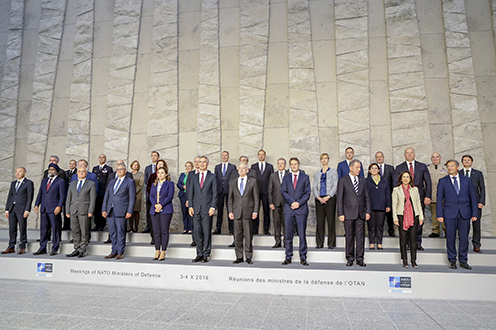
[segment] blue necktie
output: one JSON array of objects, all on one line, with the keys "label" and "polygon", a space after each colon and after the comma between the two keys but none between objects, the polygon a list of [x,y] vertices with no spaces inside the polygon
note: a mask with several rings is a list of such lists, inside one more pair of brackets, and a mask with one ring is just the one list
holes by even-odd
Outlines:
[{"label": "blue necktie", "polygon": [[17,181],[15,188],[16,193],[17,193],[20,185],[21,181]]},{"label": "blue necktie", "polygon": [[457,180],[457,177],[452,178],[454,179],[454,183],[453,181],[455,191],[457,194],[458,196],[459,194],[459,188]]},{"label": "blue necktie", "polygon": [[244,187],[243,182],[244,178],[241,178],[240,187],[240,193],[242,197],[244,192]]},{"label": "blue necktie", "polygon": [[226,172],[226,164],[223,164],[223,176],[225,176]]},{"label": "blue necktie", "polygon": [[121,181],[122,180],[118,179],[116,185],[114,187],[114,195],[115,195],[121,183]]},{"label": "blue necktie", "polygon": [[79,180],[79,185],[78,183],[77,191],[78,195],[79,195],[82,185],[82,180]]}]

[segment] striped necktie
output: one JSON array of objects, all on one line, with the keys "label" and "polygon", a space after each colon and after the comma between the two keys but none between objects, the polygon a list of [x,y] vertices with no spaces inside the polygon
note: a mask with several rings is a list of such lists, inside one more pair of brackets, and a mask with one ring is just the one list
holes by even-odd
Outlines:
[{"label": "striped necktie", "polygon": [[358,191],[359,185],[357,177],[355,175],[354,182],[354,186],[356,194],[358,195]]}]

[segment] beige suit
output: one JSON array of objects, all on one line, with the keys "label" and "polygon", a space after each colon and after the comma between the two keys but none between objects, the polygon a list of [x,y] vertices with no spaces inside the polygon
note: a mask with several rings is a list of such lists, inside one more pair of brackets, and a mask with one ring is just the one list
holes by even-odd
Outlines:
[{"label": "beige suit", "polygon": [[[403,216],[404,211],[405,197],[403,191],[402,186],[398,186],[393,189],[392,197],[392,201],[393,219],[395,223],[398,222],[398,215]],[[414,188],[410,188],[410,194],[415,215],[419,216],[419,220],[424,220],[424,216],[422,210],[419,193],[417,187],[412,187]]]}]

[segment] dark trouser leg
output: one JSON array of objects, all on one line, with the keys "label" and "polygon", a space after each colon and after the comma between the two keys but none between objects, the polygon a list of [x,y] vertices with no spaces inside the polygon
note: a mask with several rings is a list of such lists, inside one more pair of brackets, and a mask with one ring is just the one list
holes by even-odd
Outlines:
[{"label": "dark trouser leg", "polygon": [[370,219],[367,222],[368,234],[369,240],[369,244],[375,244],[376,242],[376,227],[378,219],[377,216],[377,212],[373,211],[371,211]]},{"label": "dark trouser leg", "polygon": [[388,228],[388,233],[389,235],[393,235],[395,234],[394,223],[393,218],[392,211],[386,213],[386,217]]},{"label": "dark trouser leg", "polygon": [[252,219],[248,218],[249,219],[243,219],[242,221],[244,236],[244,250],[246,259],[252,259],[253,255],[253,247],[252,243],[253,233],[253,223]]},{"label": "dark trouser leg", "polygon": [[363,261],[364,259],[364,254],[365,232],[365,220],[358,217],[355,221],[356,246],[356,257],[357,261]]},{"label": "dark trouser leg", "polygon": [[479,207],[478,212],[477,220],[472,222],[473,232],[472,243],[474,247],[481,247],[481,220],[482,208],[481,210]]},{"label": "dark trouser leg", "polygon": [[451,262],[456,262],[457,256],[456,247],[455,242],[456,244],[456,236],[458,229],[458,222],[454,219],[446,219],[445,217],[444,222],[446,226],[446,240],[448,259]]},{"label": "dark trouser leg", "polygon": [[151,215],[152,226],[154,229],[154,234],[155,250],[160,250],[161,244],[161,227],[160,214],[158,213],[154,214],[156,215]]},{"label": "dark trouser leg", "polygon": [[188,226],[188,210],[185,204],[186,202],[186,198],[187,198],[184,194],[180,199],[181,209],[183,221],[183,230],[185,230],[187,231],[191,229]]},{"label": "dark trouser leg", "polygon": [[417,228],[419,224],[419,216],[416,216],[414,219],[414,224],[413,226],[409,228],[410,239],[412,243],[410,252],[411,256],[411,261],[416,261],[417,253],[417,246],[415,238],[416,237],[418,232]]},{"label": "dark trouser leg", "polygon": [[161,235],[162,251],[166,251],[168,246],[169,238],[169,230],[172,217],[172,213],[167,213],[169,214],[162,214],[160,215],[161,229]]},{"label": "dark trouser leg", "polygon": [[48,217],[46,212],[41,212],[40,215],[40,249],[46,249],[48,238],[49,223],[50,221]]},{"label": "dark trouser leg", "polygon": [[470,222],[473,222],[469,219],[463,219],[459,216],[457,219],[458,223],[459,248],[459,254],[458,258],[460,263],[467,263],[468,259],[468,249],[469,241],[468,237],[470,229]]},{"label": "dark trouser leg", "polygon": [[61,227],[62,223],[61,214],[56,215],[53,213],[47,213],[48,217],[49,217],[52,228],[52,251],[58,251],[60,242],[61,232]]},{"label": "dark trouser leg", "polygon": [[336,245],[336,233],[335,226],[336,204],[336,196],[333,196],[332,198],[327,201],[325,209],[326,210],[326,214],[328,230],[328,246],[334,248]]},{"label": "dark trouser leg", "polygon": [[302,216],[297,216],[296,221],[298,229],[299,243],[299,248],[300,260],[306,260],[307,256],[307,249],[308,251],[306,236],[307,219],[307,215],[300,215]]},{"label": "dark trouser leg", "polygon": [[385,217],[386,213],[384,212],[379,212],[374,212],[372,213],[376,213],[376,218],[375,229],[376,227],[375,235],[376,243],[382,245],[383,238],[384,222]]},{"label": "dark trouser leg", "polygon": [[[274,235],[275,243],[277,244],[281,244],[281,231],[284,224],[284,220],[283,209],[282,207],[275,207],[274,212],[273,210],[274,228]],[[253,225],[253,220],[252,222],[252,227]]]},{"label": "dark trouser leg", "polygon": [[223,190],[222,192],[218,194],[218,200],[217,207],[218,207],[216,223],[216,230],[221,231],[222,227],[223,219],[223,214],[224,206],[227,201],[227,197],[228,195]]},{"label": "dark trouser leg", "polygon": [[204,237],[205,234],[203,230],[202,222],[202,218],[200,214],[196,213],[195,213],[193,217],[193,239],[196,244],[196,249],[198,258],[199,257],[203,257]]},{"label": "dark trouser leg", "polygon": [[103,203],[104,196],[97,196],[95,203],[94,217],[95,223],[95,227],[100,230],[104,230],[106,223],[106,219],[102,217],[101,211]]},{"label": "dark trouser leg", "polygon": [[11,212],[10,211],[8,220],[9,222],[9,243],[8,248],[10,249],[14,249],[16,244],[17,238],[17,232],[18,214],[15,213],[17,212]]},{"label": "dark trouser leg", "polygon": [[403,228],[403,216],[401,215],[397,215],[399,222],[399,228],[400,244],[400,248],[401,258],[403,261],[407,261],[406,239],[407,235],[407,230],[406,232]]},{"label": "dark trouser leg", "polygon": [[213,216],[210,216],[207,214],[203,215],[202,216],[202,222],[204,237],[204,249],[203,256],[205,257],[209,257],[211,253],[211,240],[212,232],[211,232],[213,220]]},{"label": "dark trouser leg", "polygon": [[27,218],[23,218],[25,217],[23,216],[24,212],[20,213],[16,213],[17,220],[19,225],[20,241],[19,248],[21,249],[25,249],[28,241],[27,240]]},{"label": "dark trouser leg", "polygon": [[76,214],[72,214],[70,218],[71,220],[71,232],[75,251],[79,251],[79,250],[81,243],[81,238],[82,234],[81,231],[81,227],[82,223],[80,221],[80,216]]},{"label": "dark trouser leg", "polygon": [[294,214],[284,214],[285,230],[285,249],[286,259],[291,259],[293,255],[293,246],[294,226],[295,218]]},{"label": "dark trouser leg", "polygon": [[243,257],[243,226],[242,219],[235,219],[234,222],[234,233],[235,253],[236,259],[242,259]]},{"label": "dark trouser leg", "polygon": [[355,259],[355,220],[347,219],[346,218],[344,222],[345,232],[345,243],[346,259],[350,261],[354,261]]},{"label": "dark trouser leg", "polygon": [[[422,245],[422,241],[423,225],[418,225],[416,235],[417,246],[421,246]],[[421,204],[421,209],[425,220],[425,214],[424,209],[425,211],[425,206],[422,197]]]},{"label": "dark trouser leg", "polygon": [[315,199],[316,221],[316,245],[319,246],[323,246],[324,242],[325,234],[325,224],[326,218],[325,220],[326,215],[325,204],[321,204],[319,200]]},{"label": "dark trouser leg", "polygon": [[261,200],[262,198],[262,203],[264,215],[264,221],[263,225],[264,229],[264,234],[268,233],[270,230],[270,210],[268,198],[268,195],[262,195]]}]

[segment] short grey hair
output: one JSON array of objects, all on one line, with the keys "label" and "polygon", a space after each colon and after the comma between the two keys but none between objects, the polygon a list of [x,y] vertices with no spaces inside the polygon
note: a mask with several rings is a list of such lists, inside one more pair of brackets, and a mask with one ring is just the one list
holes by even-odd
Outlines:
[{"label": "short grey hair", "polygon": [[285,159],[286,158],[280,158],[276,161],[279,162],[281,160],[283,160],[285,164],[287,163]]},{"label": "short grey hair", "polygon": [[446,164],[447,165],[449,163],[454,162],[458,168],[459,166],[459,162],[458,161],[454,159],[451,159],[447,161]]},{"label": "short grey hair", "polygon": [[209,160],[207,156],[204,155],[200,157],[201,158],[199,159],[204,158],[208,161],[206,162],[209,163]]},{"label": "short grey hair", "polygon": [[54,158],[58,160],[57,161],[58,163],[60,160],[58,156],[56,155],[51,155],[50,158]]},{"label": "short grey hair", "polygon": [[119,164],[119,166],[118,164],[116,168],[119,167],[124,167],[125,171],[127,169],[125,165],[126,164]]},{"label": "short grey hair", "polygon": [[350,161],[349,166],[349,167],[353,167],[356,163],[359,163],[361,165],[360,161],[356,159],[354,159]]}]

